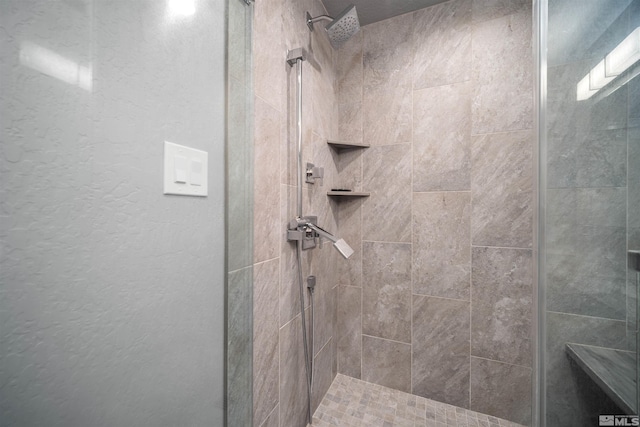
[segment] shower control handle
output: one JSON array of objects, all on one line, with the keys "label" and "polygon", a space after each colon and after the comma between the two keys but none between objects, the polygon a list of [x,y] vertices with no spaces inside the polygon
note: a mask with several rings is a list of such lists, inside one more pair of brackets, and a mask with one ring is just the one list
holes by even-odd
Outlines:
[{"label": "shower control handle", "polygon": [[305,182],[312,184],[315,184],[315,180],[323,178],[324,174],[324,168],[320,167],[316,167],[313,163],[307,163],[306,168],[306,177]]},{"label": "shower control handle", "polygon": [[298,217],[290,221],[288,225],[287,236],[287,241],[302,241],[302,250],[306,250],[315,248],[317,243],[317,233],[307,225],[311,224],[317,225],[317,216],[305,216],[303,217]]}]

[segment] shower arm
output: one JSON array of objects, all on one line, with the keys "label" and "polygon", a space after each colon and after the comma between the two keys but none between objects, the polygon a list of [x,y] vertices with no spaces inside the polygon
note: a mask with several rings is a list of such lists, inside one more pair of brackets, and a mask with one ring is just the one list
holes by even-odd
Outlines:
[{"label": "shower arm", "polygon": [[328,15],[322,15],[312,18],[308,11],[306,14],[306,19],[307,25],[312,32],[314,28],[313,25],[314,23],[323,20],[333,21],[335,19],[334,18]]}]

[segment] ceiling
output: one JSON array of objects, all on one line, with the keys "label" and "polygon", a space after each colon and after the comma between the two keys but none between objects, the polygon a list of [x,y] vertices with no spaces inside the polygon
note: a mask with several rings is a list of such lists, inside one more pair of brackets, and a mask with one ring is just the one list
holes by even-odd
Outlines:
[{"label": "ceiling", "polygon": [[447,0],[322,0],[327,10],[328,14],[335,17],[341,13],[345,8],[351,4],[355,4],[361,27],[362,26],[387,19],[395,16],[410,12],[440,3]]}]

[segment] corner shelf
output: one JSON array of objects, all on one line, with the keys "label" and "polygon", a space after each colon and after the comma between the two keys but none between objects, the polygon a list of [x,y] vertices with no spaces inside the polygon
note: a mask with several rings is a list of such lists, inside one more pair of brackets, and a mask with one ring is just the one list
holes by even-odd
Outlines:
[{"label": "corner shelf", "polygon": [[369,197],[370,193],[369,192],[347,191],[328,191],[326,196],[335,197]]},{"label": "corner shelf", "polygon": [[[355,143],[340,141],[327,140],[327,144],[335,150],[339,154],[344,151],[359,150],[369,148],[370,144]],[[370,196],[370,192],[352,191],[339,191],[333,190],[327,192],[327,196],[330,197],[336,198],[336,200],[351,198],[365,198]]]},{"label": "corner shelf", "polygon": [[349,150],[360,149],[365,149],[370,147],[370,144],[365,144],[346,142],[327,140],[327,144],[334,148],[338,152]]}]

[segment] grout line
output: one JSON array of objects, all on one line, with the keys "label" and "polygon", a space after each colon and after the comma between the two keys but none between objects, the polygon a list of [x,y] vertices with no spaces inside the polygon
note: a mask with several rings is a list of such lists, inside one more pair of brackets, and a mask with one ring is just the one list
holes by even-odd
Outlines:
[{"label": "grout line", "polygon": [[586,315],[571,313],[562,312],[550,310],[547,310],[547,313],[550,313],[564,315],[579,317],[596,319],[609,321],[626,323],[626,320],[616,319],[594,316]]},{"label": "grout line", "polygon": [[501,361],[489,358],[478,356],[471,354],[470,357],[473,358],[489,361],[498,363],[506,365],[520,367],[525,368],[531,370],[532,366],[523,365]]},{"label": "grout line", "polygon": [[473,245],[472,243],[471,248],[481,248],[502,249],[506,249],[521,250],[532,251],[535,250],[531,247],[527,248],[519,247],[512,247],[500,246],[480,245]]},{"label": "grout line", "polygon": [[[410,376],[409,380],[410,384],[410,393],[414,394],[413,372],[414,362],[413,358],[414,354],[414,326],[413,322],[414,316],[413,305],[414,299],[413,295],[414,287],[414,247],[413,243],[414,239],[414,219],[415,215],[414,206],[414,197],[412,192],[410,192],[410,236],[411,240],[409,269],[410,267],[410,288],[409,303],[410,325],[410,363],[409,370]],[[411,175],[410,191],[413,191],[415,180],[415,130],[415,87],[414,83],[415,73],[415,61],[412,61],[411,96]],[[411,42],[412,44],[411,48],[413,55],[413,60],[415,60],[415,34],[412,28]],[[415,13],[413,16],[414,21],[412,25],[415,29]]]},{"label": "grout line", "polygon": [[[469,238],[469,250],[468,254],[469,264],[469,329],[468,333],[469,339],[469,382],[467,399],[468,397],[468,406],[471,407],[472,393],[472,383],[471,378],[472,374],[471,369],[472,345],[473,341],[472,336],[473,325],[472,321],[473,305],[473,215],[474,193],[473,191],[469,191],[469,222],[468,226]],[[472,186],[474,175],[473,177],[474,165],[473,156],[471,156],[469,168],[469,181],[470,187]],[[471,151],[471,145],[473,138],[470,134],[469,139],[469,148]],[[471,121],[473,122],[472,111],[469,111]],[[473,36],[472,34],[470,43],[473,43]],[[471,135],[472,130],[470,130]]]},{"label": "grout line", "polygon": [[[363,301],[364,299],[364,252],[363,218],[364,203],[358,207],[360,216],[359,221],[360,251],[361,255],[358,263],[360,286],[359,299],[360,297],[360,321],[359,336],[360,346],[359,350],[360,354],[360,361],[359,368],[360,378],[364,377],[363,361],[364,347],[363,331],[364,307]],[[365,106],[364,91],[364,55],[365,31],[361,38],[359,57],[361,64],[360,70],[361,98],[361,130],[360,128],[362,142],[365,143],[364,132],[364,110]],[[366,153],[361,153],[358,158],[360,169],[360,187],[364,192],[364,161]]]},{"label": "grout line", "polygon": [[362,242],[365,243],[370,243],[389,244],[397,244],[410,245],[413,243],[411,242],[399,242],[387,241],[383,241],[365,240],[363,238]]},{"label": "grout line", "polygon": [[432,298],[436,298],[446,300],[455,301],[460,302],[471,303],[471,299],[460,299],[445,297],[431,295],[416,293],[412,293],[412,295],[423,297]]},{"label": "grout line", "polygon": [[279,401],[272,409],[262,422],[261,421],[260,427],[264,427],[265,426],[267,421],[276,410],[277,408],[279,412]]},{"label": "grout line", "polygon": [[407,345],[412,345],[409,343],[405,342],[391,339],[385,338],[380,337],[368,334],[362,334],[364,338],[364,336],[372,338],[377,339],[383,340],[396,343]]},{"label": "grout line", "polygon": [[468,79],[458,81],[441,84],[430,86],[420,87],[416,89],[412,89],[416,92],[419,92],[437,88],[440,88],[450,86],[459,85],[471,82],[472,78],[471,77],[467,78]]},{"label": "grout line", "polygon": [[[252,265],[245,266],[232,271],[227,272],[227,275],[229,275],[241,272],[241,271],[254,268],[254,266],[257,264],[250,264]],[[269,260],[265,261],[259,262],[261,263],[271,261]],[[275,259],[274,257],[273,259]]]},{"label": "grout line", "polygon": [[523,128],[510,130],[481,133],[472,133],[470,134],[472,138],[475,137],[479,137],[495,135],[503,135],[522,132],[526,132],[533,131],[533,127],[529,128]]},{"label": "grout line", "polygon": [[413,194],[430,194],[451,193],[471,193],[471,189],[467,189],[469,190],[443,190],[423,191],[412,191]]},{"label": "grout line", "polygon": [[282,276],[282,272],[281,263],[285,261],[280,256],[280,261],[278,267],[278,280],[277,293],[278,307],[277,322],[278,356],[278,385],[277,398],[278,418],[278,424],[280,424],[281,414],[281,395],[280,391],[281,385],[281,346],[282,344],[280,338],[280,326],[281,318],[280,320],[281,312],[280,302],[281,297],[280,292],[280,286],[283,280]]},{"label": "grout line", "polygon": [[[270,262],[280,258],[280,256],[277,256],[266,260],[260,261],[255,263],[250,266],[242,268],[243,269],[236,270],[234,271],[238,271],[251,267],[256,267]],[[230,272],[228,273],[233,273],[231,272]]]}]

